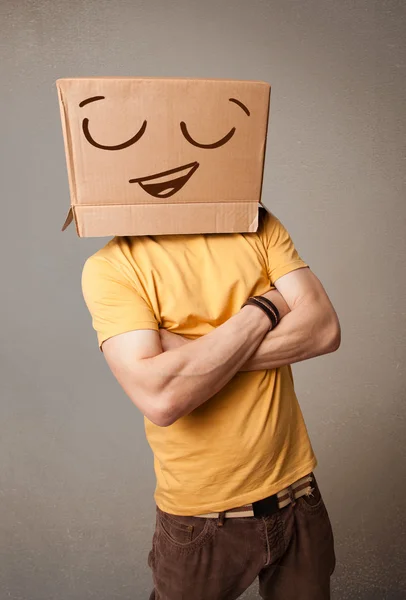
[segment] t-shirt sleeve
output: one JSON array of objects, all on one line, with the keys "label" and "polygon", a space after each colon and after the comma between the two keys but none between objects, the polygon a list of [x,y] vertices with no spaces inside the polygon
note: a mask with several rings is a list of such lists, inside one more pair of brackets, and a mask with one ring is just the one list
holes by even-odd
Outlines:
[{"label": "t-shirt sleeve", "polygon": [[266,252],[268,275],[273,286],[276,280],[294,270],[310,266],[302,260],[298,253],[288,232],[280,220],[275,217],[272,213],[266,212],[263,218],[263,226],[261,230],[261,235]]},{"label": "t-shirt sleeve", "polygon": [[104,341],[116,335],[135,330],[148,329],[159,330],[158,322],[150,305],[135,288],[131,281],[117,268],[104,258],[91,256],[85,263],[82,272],[82,291],[85,302],[92,318],[92,325],[96,332],[100,350]]}]

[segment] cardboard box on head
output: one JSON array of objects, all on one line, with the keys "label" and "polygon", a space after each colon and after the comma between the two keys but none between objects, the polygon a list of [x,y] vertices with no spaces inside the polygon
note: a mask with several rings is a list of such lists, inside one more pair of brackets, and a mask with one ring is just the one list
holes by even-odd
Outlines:
[{"label": "cardboard box on head", "polygon": [[258,211],[261,195],[271,85],[264,82],[212,79],[139,78],[125,77],[93,77],[57,80],[71,197],[71,207],[63,231],[74,219],[79,237],[109,236],[254,232],[258,229]]}]

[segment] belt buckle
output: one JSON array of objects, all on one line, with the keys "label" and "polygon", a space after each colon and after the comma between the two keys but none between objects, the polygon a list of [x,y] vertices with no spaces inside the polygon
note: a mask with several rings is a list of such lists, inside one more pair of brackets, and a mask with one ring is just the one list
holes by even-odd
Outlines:
[{"label": "belt buckle", "polygon": [[264,517],[273,514],[279,510],[278,498],[276,494],[273,495],[252,503],[253,511],[255,517]]}]

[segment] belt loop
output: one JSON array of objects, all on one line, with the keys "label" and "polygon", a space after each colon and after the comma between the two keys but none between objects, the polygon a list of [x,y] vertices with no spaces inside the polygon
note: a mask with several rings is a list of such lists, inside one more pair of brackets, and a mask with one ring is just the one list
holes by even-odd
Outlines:
[{"label": "belt loop", "polygon": [[294,495],[294,491],[291,485],[287,487],[288,492],[290,500],[292,504],[292,506],[293,508],[296,504],[296,500]]},{"label": "belt loop", "polygon": [[226,514],[224,510],[223,512],[219,512],[219,514],[217,524],[219,527],[224,525],[225,515]]}]

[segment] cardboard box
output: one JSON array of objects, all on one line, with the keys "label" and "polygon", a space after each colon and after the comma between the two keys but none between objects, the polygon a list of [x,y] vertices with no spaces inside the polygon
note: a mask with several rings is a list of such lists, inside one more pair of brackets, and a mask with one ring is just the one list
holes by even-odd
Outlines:
[{"label": "cardboard box", "polygon": [[258,227],[258,208],[261,195],[271,85],[264,82],[234,80],[112,77],[87,78],[59,79],[57,83],[65,145],[71,200],[71,207],[63,231],[74,219],[79,237],[107,236],[255,232]]}]

